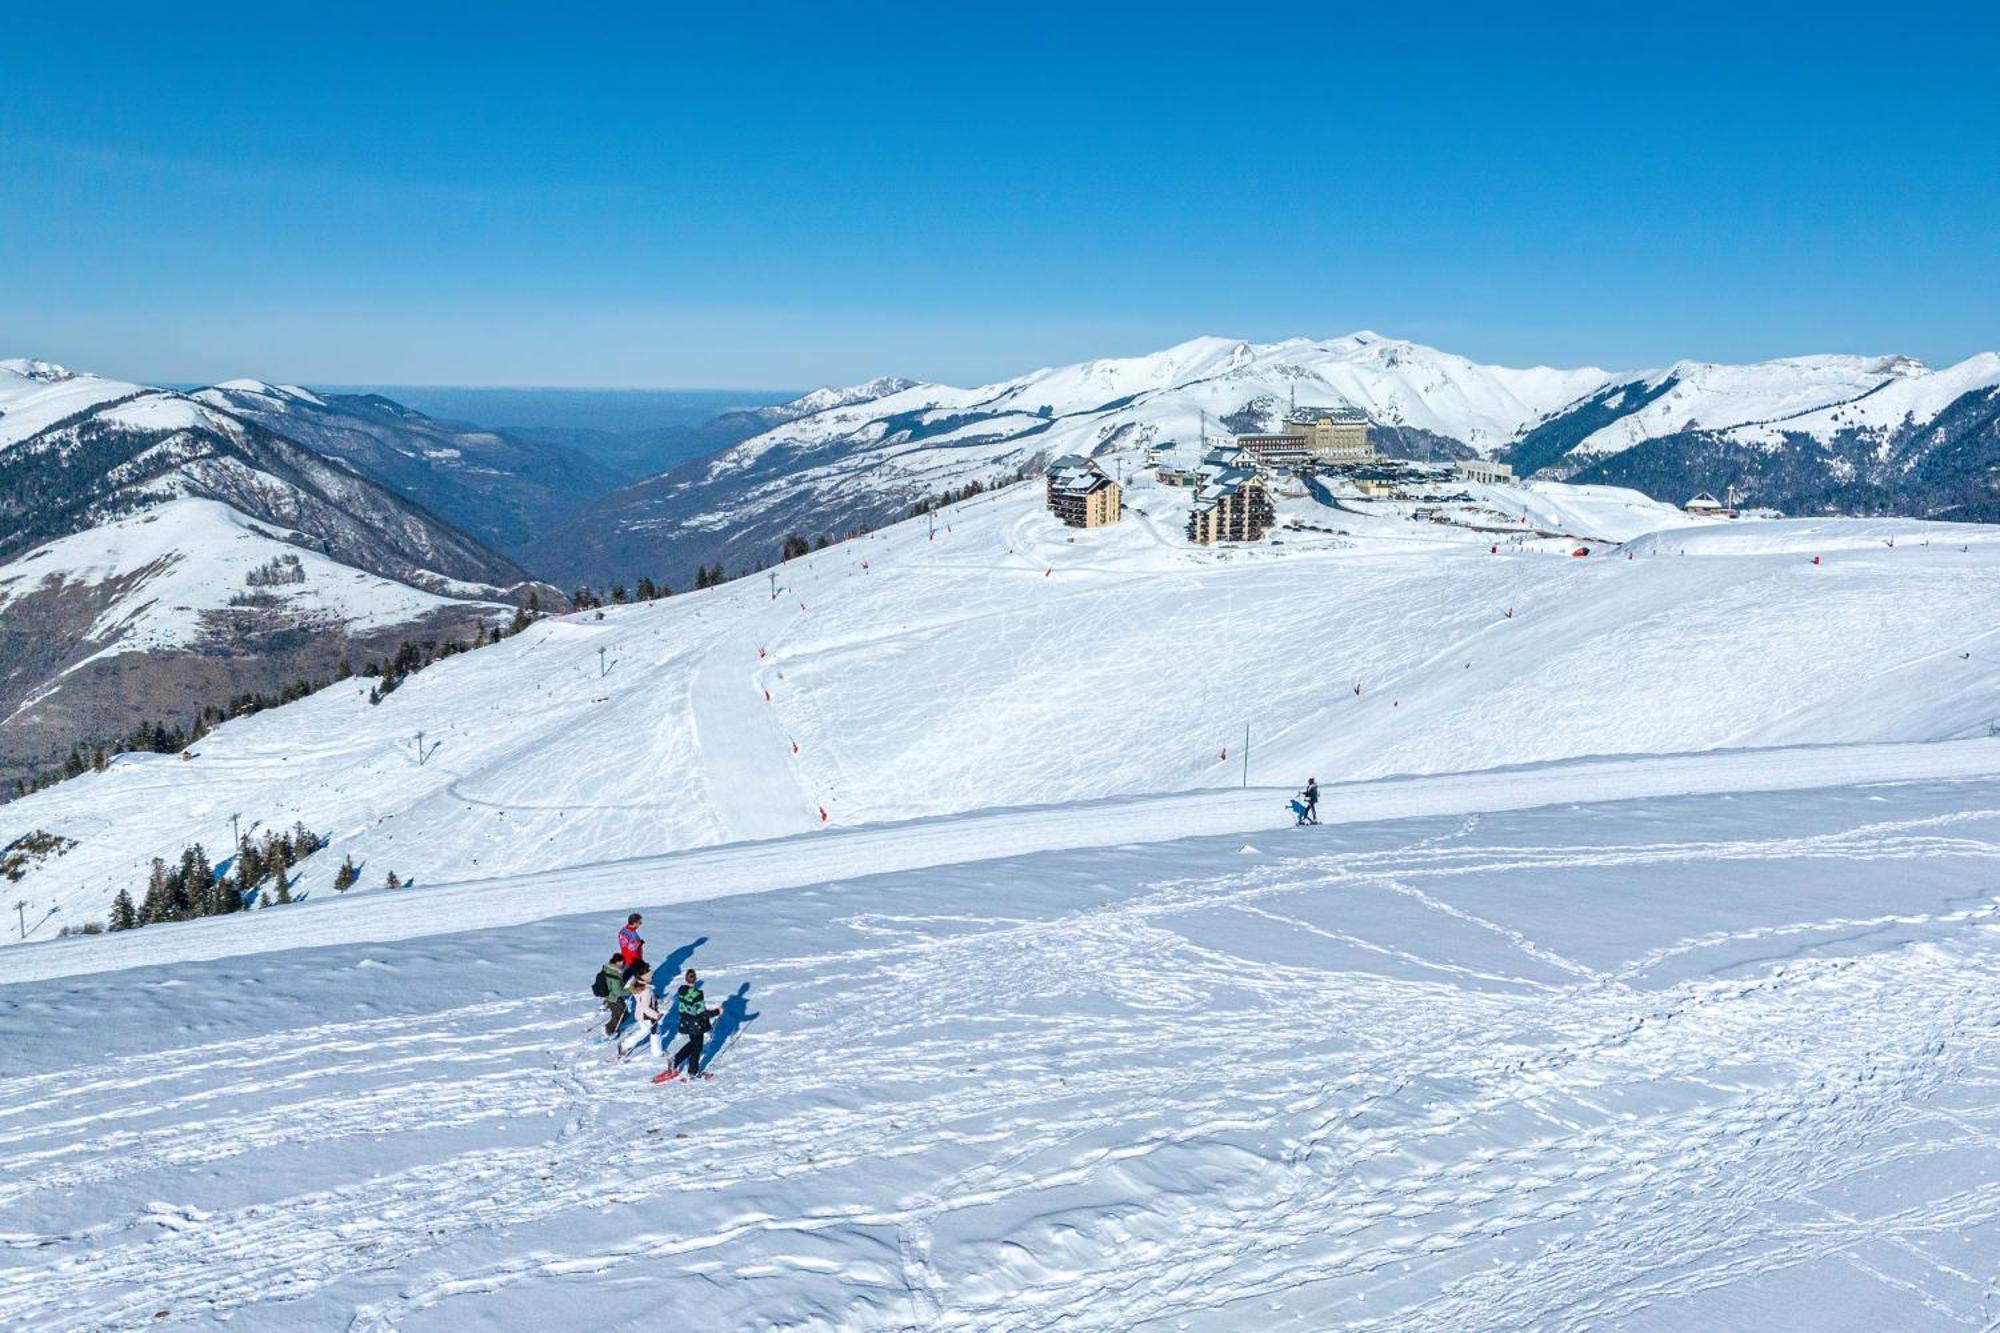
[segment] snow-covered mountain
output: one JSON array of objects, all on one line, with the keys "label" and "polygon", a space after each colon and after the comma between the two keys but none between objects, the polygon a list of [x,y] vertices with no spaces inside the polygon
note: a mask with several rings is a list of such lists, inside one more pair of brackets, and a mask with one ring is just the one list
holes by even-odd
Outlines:
[{"label": "snow-covered mountain", "polygon": [[1793,511],[1883,513],[1974,519],[2000,518],[2000,355],[1985,353],[1937,371],[1907,357],[1811,356],[1740,366],[1684,362],[1660,372],[1623,377],[1532,426],[1509,454],[1520,471],[1638,487],[1669,498],[1734,486],[1758,503]]},{"label": "snow-covered mountain", "polygon": [[277,386],[254,380],[232,380],[192,394],[194,399],[250,421],[339,462],[449,521],[496,551],[515,556],[589,502],[617,487],[620,478],[577,450],[477,427],[442,421],[376,394],[321,394],[293,385]]},{"label": "snow-covered mountain", "polygon": [[331,672],[345,654],[373,655],[404,637],[441,637],[499,613],[508,589],[526,580],[523,571],[473,538],[349,469],[211,400],[72,372],[41,361],[0,362],[0,775],[6,782],[49,766],[71,748],[121,736],[142,720],[187,721],[199,708]]},{"label": "snow-covered mountain", "polygon": [[1418,458],[1488,455],[1511,459],[1520,471],[1631,485],[1675,502],[1736,483],[1762,504],[1793,510],[1979,515],[2000,449],[1993,441],[2000,412],[2000,358],[1986,355],[1936,373],[1905,357],[1799,357],[1740,367],[1682,363],[1659,372],[1495,367],[1410,342],[1364,332],[1327,340],[1294,339],[1269,345],[1203,337],[1147,356],[1089,361],[973,388],[889,381],[799,399],[788,418],[726,449],[610,495],[529,553],[556,578],[606,583],[645,574],[678,582],[710,559],[744,569],[772,560],[785,535],[839,534],[902,516],[914,502],[1070,453],[1271,428],[1288,405],[1348,404],[1368,412],[1384,452]]},{"label": "snow-covered mountain", "polygon": [[[1247,726],[1252,782],[1454,771],[1589,755],[1985,735],[2000,671],[1975,643],[2000,616],[2000,528],[1893,520],[1700,521],[1628,491],[1554,484],[1477,488],[1463,524],[1428,522],[1407,504],[1280,499],[1281,528],[1254,547],[1191,548],[1182,531],[1190,492],[1135,477],[1120,525],[1081,532],[1056,525],[1032,482],[950,506],[938,515],[795,559],[763,577],[648,604],[568,615],[420,673],[376,707],[359,681],[227,726],[208,738],[200,762],[175,767],[190,802],[168,809],[136,799],[162,762],[134,755],[0,812],[0,842],[38,826],[80,845],[24,890],[78,913],[97,912],[152,859],[217,837],[212,811],[244,810],[281,827],[300,820],[335,839],[306,882],[323,888],[339,857],[427,882],[557,869],[619,849],[631,855],[818,830],[955,812],[1193,789],[1240,780]],[[409,740],[420,731],[443,749],[419,764]]]},{"label": "snow-covered mountain", "polygon": [[[1116,527],[1058,528],[1032,482],[972,499],[719,589],[555,618],[419,673],[376,706],[352,683],[219,727],[190,761],[136,754],[0,809],[0,868],[29,942],[0,948],[0,1200],[9,1221],[0,1326],[114,1328],[202,1323],[353,1331],[668,1324],[859,1329],[1984,1327],[2000,1260],[1995,980],[2000,978],[2000,744],[1988,734],[2000,681],[2000,528],[1894,519],[1705,520],[1608,486],[1472,487],[1426,522],[1412,502],[1279,500],[1284,526],[1262,544],[1197,550],[1179,535],[1188,493],[1137,479]],[[252,840],[298,823],[329,838],[260,909],[60,940],[197,841],[219,859],[240,816]],[[715,1019],[700,1080],[674,1079],[642,1041],[620,1062],[588,984],[634,909],[659,978],[698,967]],[[1325,827],[1294,827],[1286,798],[1317,774]],[[81,1041],[77,1021],[111,1003],[116,1040]]]},{"label": "snow-covered mountain", "polygon": [[560,580],[628,581],[642,572],[680,583],[695,566],[720,558],[729,567],[752,567],[772,559],[786,534],[837,534],[901,517],[913,503],[972,482],[1002,478],[1064,453],[1091,453],[1116,444],[1199,441],[1205,424],[1211,434],[1271,428],[1289,404],[1351,403],[1367,410],[1401,452],[1423,457],[1490,453],[1509,444],[1530,424],[1609,381],[1606,371],[1485,367],[1447,353],[1365,332],[1326,341],[1298,339],[1267,345],[1204,337],[1146,356],[1093,360],[970,389],[881,378],[850,390],[819,390],[782,410],[803,412],[726,450],[616,492],[529,554],[530,561]]}]

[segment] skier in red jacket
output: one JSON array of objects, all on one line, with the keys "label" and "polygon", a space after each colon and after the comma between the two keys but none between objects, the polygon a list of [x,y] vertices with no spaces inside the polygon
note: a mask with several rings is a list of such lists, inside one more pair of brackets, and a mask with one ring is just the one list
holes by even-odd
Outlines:
[{"label": "skier in red jacket", "polygon": [[644,941],[638,930],[644,921],[640,913],[629,914],[627,922],[618,935],[618,949],[623,958],[629,975],[634,968],[644,964]]}]

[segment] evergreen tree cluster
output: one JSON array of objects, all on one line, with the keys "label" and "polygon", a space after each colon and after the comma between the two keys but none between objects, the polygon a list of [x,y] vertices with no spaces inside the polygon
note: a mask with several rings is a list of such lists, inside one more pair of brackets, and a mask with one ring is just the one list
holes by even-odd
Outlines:
[{"label": "evergreen tree cluster", "polygon": [[256,891],[271,883],[271,892],[261,898],[265,906],[292,902],[293,868],[326,845],[325,838],[298,822],[289,831],[267,830],[260,838],[243,837],[226,873],[218,873],[200,843],[183,850],[175,863],[155,858],[142,899],[135,903],[129,889],[121,888],[112,903],[109,928],[114,931],[133,929],[158,922],[187,920],[243,911]]},{"label": "evergreen tree cluster", "polygon": [[956,489],[948,488],[937,495],[920,500],[913,504],[909,512],[910,517],[919,517],[925,514],[974,497],[992,490],[997,490],[1029,479],[1030,469],[1018,468],[1011,472],[987,479],[975,479]]},{"label": "evergreen tree cluster", "polygon": [[28,871],[47,859],[61,856],[76,845],[77,840],[34,828],[0,848],[0,877],[12,882],[17,882],[25,877]]},{"label": "evergreen tree cluster", "polygon": [[111,907],[111,929],[130,929],[165,921],[180,921],[241,911],[244,901],[226,879],[217,875],[200,843],[183,850],[177,862],[170,866],[164,859],[155,858],[142,901],[135,907],[128,889],[121,888]]},{"label": "evergreen tree cluster", "polygon": [[649,577],[642,576],[630,590],[623,582],[615,584],[607,593],[601,593],[586,586],[580,587],[571,594],[571,605],[577,609],[598,609],[608,604],[619,605],[660,600],[674,595],[672,587],[664,583],[656,583]]}]

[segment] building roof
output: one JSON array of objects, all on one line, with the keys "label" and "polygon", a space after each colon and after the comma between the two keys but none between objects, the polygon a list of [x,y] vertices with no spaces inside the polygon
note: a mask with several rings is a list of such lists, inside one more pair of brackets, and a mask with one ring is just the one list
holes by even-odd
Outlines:
[{"label": "building roof", "polygon": [[1217,469],[1204,468],[1204,481],[1196,493],[1193,503],[1193,511],[1200,512],[1213,508],[1220,501],[1240,492],[1247,483],[1263,484],[1256,471],[1245,468],[1228,467]]},{"label": "building roof", "polygon": [[1721,503],[1712,495],[1704,491],[1686,502],[1685,508],[1722,508]]},{"label": "building roof", "polygon": [[1067,455],[1054,460],[1048,466],[1046,475],[1052,489],[1072,494],[1083,495],[1115,483],[1095,462],[1077,455]]}]

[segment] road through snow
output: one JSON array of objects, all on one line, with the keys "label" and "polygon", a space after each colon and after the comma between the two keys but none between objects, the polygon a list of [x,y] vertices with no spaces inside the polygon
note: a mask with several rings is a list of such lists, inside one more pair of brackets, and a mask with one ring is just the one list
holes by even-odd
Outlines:
[{"label": "road through snow", "polygon": [[[1288,823],[1283,790],[1252,788],[944,817],[637,858],[611,856],[556,872],[352,895],[346,901],[297,903],[287,910],[160,925],[115,936],[59,940],[0,952],[0,984],[176,960],[210,959],[330,944],[402,939],[479,927],[511,925],[559,915],[645,909],[883,873],[970,862],[1026,853],[1163,842],[1190,836],[1270,832]],[[1721,792],[1774,791],[1866,783],[1979,777],[2000,774],[2000,740],[1976,739],[1935,743],[1727,751],[1558,763],[1514,769],[1323,787],[1322,818],[1328,824],[1522,809],[1545,805]]]}]

